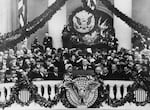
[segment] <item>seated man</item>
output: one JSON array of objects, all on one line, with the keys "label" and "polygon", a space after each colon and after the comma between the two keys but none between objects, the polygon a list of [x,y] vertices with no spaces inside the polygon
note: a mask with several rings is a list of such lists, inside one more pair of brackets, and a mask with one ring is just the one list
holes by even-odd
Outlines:
[{"label": "seated man", "polygon": [[123,75],[122,73],[118,71],[118,68],[116,64],[112,64],[111,67],[111,71],[109,75],[109,79],[112,80],[123,80],[122,74]]},{"label": "seated man", "polygon": [[95,68],[95,74],[94,79],[100,81],[101,82],[104,76],[103,75],[103,70],[101,66],[99,66]]},{"label": "seated man", "polygon": [[16,64],[12,61],[11,60],[10,65],[8,70],[6,70],[4,78],[4,81],[5,83],[14,82],[17,80],[17,76],[18,72],[17,74]]},{"label": "seated man", "polygon": [[4,81],[6,83],[13,82],[13,80],[12,76],[11,71],[6,71]]},{"label": "seated man", "polygon": [[130,67],[126,66],[124,68],[124,77],[123,75],[124,79],[125,80],[131,80],[132,78],[132,72]]},{"label": "seated man", "polygon": [[91,65],[90,64],[87,59],[83,59],[82,62],[82,64],[79,68],[79,70],[84,70],[84,71],[88,70],[92,70],[93,69]]},{"label": "seated man", "polygon": [[32,80],[43,80],[45,76],[46,72],[46,70],[43,65],[42,61],[38,60],[37,60],[35,68],[30,72],[28,74],[29,79]]},{"label": "seated man", "polygon": [[55,67],[50,67],[52,68],[52,72],[50,72],[46,75],[48,76],[44,78],[46,79],[55,80],[62,80],[63,79],[62,76],[58,70],[58,67],[54,66]]},{"label": "seated man", "polygon": [[66,72],[64,76],[64,81],[72,80],[73,78],[73,76],[72,69],[73,71],[72,66],[71,64],[66,64],[65,66]]}]

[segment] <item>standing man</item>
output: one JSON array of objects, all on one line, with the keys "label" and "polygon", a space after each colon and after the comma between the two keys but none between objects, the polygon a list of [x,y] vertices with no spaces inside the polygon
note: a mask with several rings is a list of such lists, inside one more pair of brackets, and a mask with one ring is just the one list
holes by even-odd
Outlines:
[{"label": "standing man", "polygon": [[52,48],[52,37],[48,35],[50,34],[46,33],[45,32],[45,37],[43,41],[43,45],[45,46],[45,51],[47,47]]}]

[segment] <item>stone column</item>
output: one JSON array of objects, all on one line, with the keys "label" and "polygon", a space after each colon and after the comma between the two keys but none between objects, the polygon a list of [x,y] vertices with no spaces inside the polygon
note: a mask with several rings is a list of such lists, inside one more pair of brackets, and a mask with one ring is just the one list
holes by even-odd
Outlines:
[{"label": "stone column", "polygon": [[[64,27],[64,24],[65,26],[67,22],[66,18],[67,20],[66,5],[64,5],[58,12],[57,10],[57,14],[56,12],[51,19],[50,21],[49,19],[48,26],[48,32],[51,37],[52,37],[53,41],[53,47],[57,49],[62,47],[62,31]],[[52,3],[53,3],[57,0],[48,0],[48,6],[52,5]]]},{"label": "stone column", "polygon": [[12,31],[12,21],[11,23],[12,19],[12,15],[11,12],[12,8],[11,10],[12,5],[12,3],[11,5],[12,0],[0,0],[0,33],[2,34]]},{"label": "stone column", "polygon": [[[123,21],[119,18],[114,15],[114,26],[116,34],[117,39],[118,37],[119,43],[119,49],[123,47],[123,48],[130,49],[131,49],[132,45],[131,43],[132,29]],[[132,0],[114,0],[114,6],[119,9],[119,10],[125,14],[130,17],[132,17]]]}]

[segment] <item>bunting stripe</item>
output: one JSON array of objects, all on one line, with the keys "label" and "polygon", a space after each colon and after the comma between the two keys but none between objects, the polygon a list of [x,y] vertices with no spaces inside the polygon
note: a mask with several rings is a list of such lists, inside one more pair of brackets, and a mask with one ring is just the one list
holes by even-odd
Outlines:
[{"label": "bunting stripe", "polygon": [[96,7],[96,0],[88,0],[87,3],[87,7],[88,5],[91,9],[95,9]]},{"label": "bunting stripe", "polygon": [[27,22],[27,0],[19,0],[18,3],[18,16],[19,22],[19,26],[23,27]]}]

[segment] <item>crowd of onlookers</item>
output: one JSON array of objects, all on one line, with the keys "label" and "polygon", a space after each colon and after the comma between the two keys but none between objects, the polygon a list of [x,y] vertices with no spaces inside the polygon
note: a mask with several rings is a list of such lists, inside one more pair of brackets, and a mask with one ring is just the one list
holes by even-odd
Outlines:
[{"label": "crowd of onlookers", "polygon": [[[30,81],[35,80],[64,80],[62,79],[68,80],[69,78],[73,78],[77,76],[78,75],[83,75],[89,71],[92,73],[88,75],[96,79],[100,78],[106,80],[104,79],[117,80],[131,80],[133,74],[138,74],[146,76],[149,76],[149,68],[150,70],[149,60],[150,60],[148,56],[140,53],[139,51],[134,49],[130,50],[122,49],[118,51],[114,50],[104,50],[98,49],[92,50],[91,48],[83,50],[75,48],[69,49],[65,48],[61,48],[57,49],[51,47],[53,46],[45,43],[44,47],[39,43],[37,39],[36,38],[32,44],[31,49],[24,48],[21,50],[15,50],[11,49],[0,52],[0,81],[3,82],[14,82],[23,75],[27,77]],[[83,71],[88,71],[81,74],[79,73]],[[43,41],[47,43],[47,40]],[[77,71],[79,72],[74,72]]]}]

